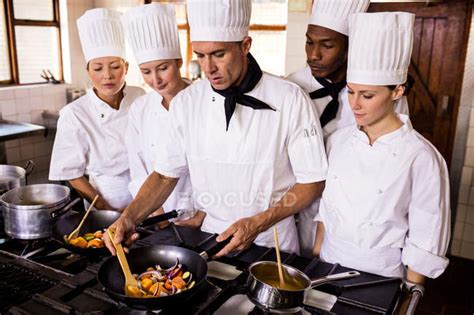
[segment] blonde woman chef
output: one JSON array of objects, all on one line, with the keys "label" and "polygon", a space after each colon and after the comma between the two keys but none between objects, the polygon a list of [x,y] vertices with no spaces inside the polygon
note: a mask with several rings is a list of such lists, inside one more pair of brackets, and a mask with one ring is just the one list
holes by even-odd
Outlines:
[{"label": "blonde woman chef", "polygon": [[[165,149],[170,129],[169,105],[175,95],[188,86],[179,73],[182,62],[174,4],[165,4],[152,3],[138,6],[126,12],[122,18],[126,38],[135,56],[144,80],[152,89],[152,91],[134,101],[129,113],[129,122],[126,139],[130,166],[131,181],[129,185],[131,194],[135,197],[139,189],[150,173],[154,172],[154,163],[157,151]],[[174,190],[162,207],[165,212],[177,209],[192,209],[190,176],[183,176],[179,180]]]},{"label": "blonde woman chef", "polygon": [[49,176],[49,180],[66,180],[87,200],[91,201],[97,193],[101,196],[95,205],[96,209],[109,209],[120,210],[126,207],[133,198],[127,188],[130,180],[128,159],[125,144],[125,132],[130,104],[145,92],[140,88],[126,86],[125,81],[128,65],[126,61],[122,27],[120,21],[120,12],[100,8],[89,10],[77,20],[79,35],[85,58],[87,71],[93,87],[88,90],[87,94],[64,107],[60,112],[58,127],[53,149]]}]

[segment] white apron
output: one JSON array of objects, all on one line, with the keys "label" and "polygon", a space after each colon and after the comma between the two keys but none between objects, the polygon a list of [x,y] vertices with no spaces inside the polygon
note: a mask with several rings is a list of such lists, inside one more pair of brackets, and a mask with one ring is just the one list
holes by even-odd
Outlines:
[{"label": "white apron", "polygon": [[128,190],[128,185],[130,181],[130,177],[128,172],[121,176],[108,176],[104,175],[96,177],[91,176],[89,180],[91,184],[97,191],[104,200],[106,200],[113,209],[121,210],[128,206],[133,199],[131,195]]}]

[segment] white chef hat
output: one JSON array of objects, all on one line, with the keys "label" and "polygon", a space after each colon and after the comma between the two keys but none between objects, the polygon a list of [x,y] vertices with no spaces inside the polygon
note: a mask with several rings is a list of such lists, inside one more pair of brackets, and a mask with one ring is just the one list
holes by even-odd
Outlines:
[{"label": "white chef hat", "polygon": [[122,17],[122,21],[126,37],[131,48],[134,54],[138,64],[156,60],[173,59],[180,59],[181,56],[176,18],[173,4],[166,4],[150,3],[152,4],[141,5],[127,11]]},{"label": "white chef hat", "polygon": [[415,18],[414,14],[403,12],[384,12],[382,13],[364,13],[354,14],[350,19],[349,51],[348,58],[347,82],[360,84],[375,85],[394,85],[406,83],[413,45],[413,26]]},{"label": "white chef hat", "polygon": [[248,35],[251,12],[251,0],[187,0],[187,11],[191,34],[191,41],[205,41],[228,42],[238,42]]},{"label": "white chef hat", "polygon": [[350,15],[355,13],[366,12],[370,4],[370,0],[315,0],[313,5],[312,12],[310,17],[309,24],[321,26],[341,33],[345,35],[349,35],[349,30],[348,19]]},{"label": "white chef hat", "polygon": [[125,59],[125,55],[126,57],[122,26],[120,22],[121,13],[116,11],[103,8],[97,8],[86,11],[77,21],[79,36],[83,51],[86,63],[95,58],[111,56],[116,56]]}]

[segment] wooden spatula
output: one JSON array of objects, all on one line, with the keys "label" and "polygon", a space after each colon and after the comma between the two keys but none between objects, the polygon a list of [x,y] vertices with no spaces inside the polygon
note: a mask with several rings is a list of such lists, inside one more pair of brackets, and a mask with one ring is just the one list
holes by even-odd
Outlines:
[{"label": "wooden spatula", "polygon": [[67,242],[69,243],[71,239],[77,238],[79,235],[80,230],[87,217],[89,213],[93,207],[99,196],[100,195],[96,195],[94,199],[87,210],[79,224],[68,236],[67,238]]},{"label": "wooden spatula", "polygon": [[138,287],[138,282],[132,274],[127,260],[122,246],[121,244],[117,244],[114,242],[115,234],[115,230],[108,227],[107,232],[110,239],[116,250],[116,254],[125,277],[125,282],[124,291],[126,296],[133,297],[139,297],[142,295]]},{"label": "wooden spatula", "polygon": [[276,227],[276,225],[273,226],[273,231],[275,246],[277,260],[278,272],[279,272],[280,288],[284,288],[285,286],[285,279],[284,272],[282,266],[279,247],[278,235]]}]

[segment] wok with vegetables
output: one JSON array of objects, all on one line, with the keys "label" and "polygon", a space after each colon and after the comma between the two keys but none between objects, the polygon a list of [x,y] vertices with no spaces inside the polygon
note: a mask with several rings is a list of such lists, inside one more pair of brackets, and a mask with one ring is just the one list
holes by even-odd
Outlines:
[{"label": "wok with vegetables", "polygon": [[57,241],[61,242],[63,246],[73,252],[85,255],[109,255],[109,251],[104,246],[102,238],[103,230],[117,220],[121,213],[119,212],[108,210],[102,210],[98,211],[91,211],[81,228],[79,237],[73,239],[68,242],[67,237],[78,225],[85,213],[72,212],[62,215],[55,223],[53,227],[52,234]]},{"label": "wok with vegetables", "polygon": [[[89,238],[96,234],[98,231],[102,231],[109,226],[119,218],[121,214],[120,212],[109,210],[100,210],[96,211],[91,211],[84,223],[81,229],[80,234],[83,239],[79,238],[75,240],[72,244],[65,239],[78,225],[84,216],[84,213],[72,212],[66,214],[58,213],[59,218],[58,218],[53,227],[53,237],[67,248],[73,252],[85,255],[110,255],[109,251],[102,245],[101,237],[96,237],[101,239],[99,240],[94,240],[91,244],[90,240],[84,238],[87,234]],[[175,210],[168,213],[152,217],[147,219],[140,224],[140,227],[145,227],[176,217],[179,211]]]},{"label": "wok with vegetables", "polygon": [[224,241],[219,243],[210,250],[199,254],[189,249],[167,245],[157,245],[130,249],[126,256],[132,273],[137,274],[138,285],[135,296],[126,296],[124,291],[125,279],[117,257],[109,257],[100,267],[97,277],[99,283],[104,287],[106,292],[115,300],[123,302],[132,308],[143,310],[154,310],[172,307],[189,300],[206,285],[207,271],[207,259],[222,249],[229,241]]}]

